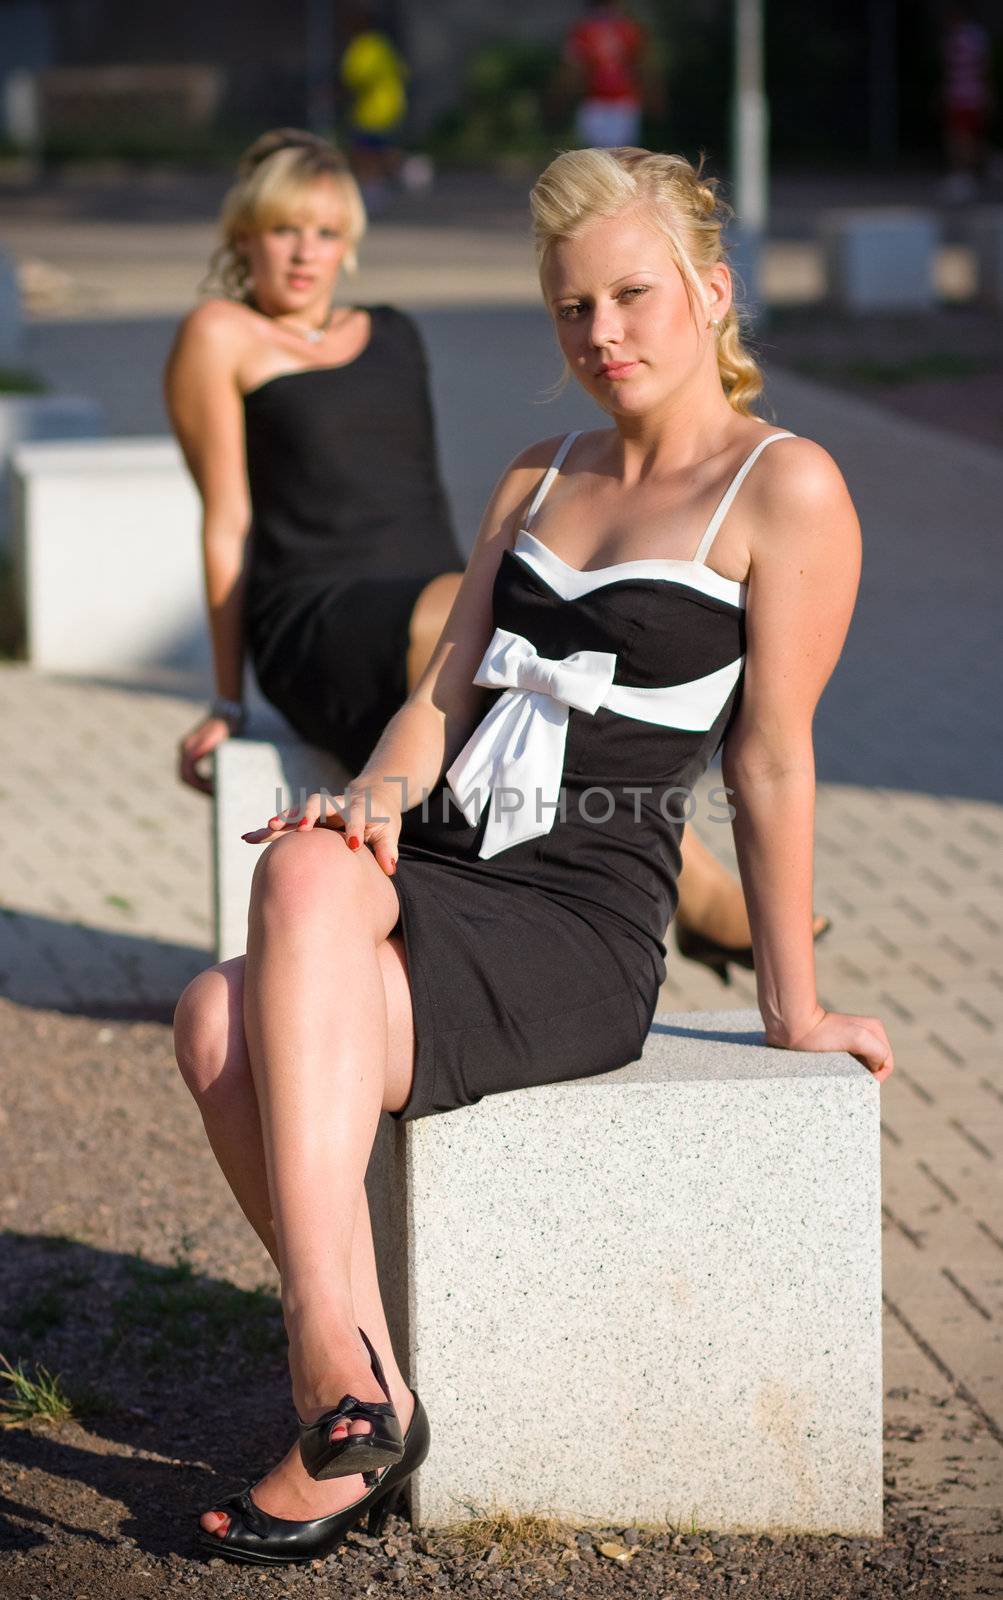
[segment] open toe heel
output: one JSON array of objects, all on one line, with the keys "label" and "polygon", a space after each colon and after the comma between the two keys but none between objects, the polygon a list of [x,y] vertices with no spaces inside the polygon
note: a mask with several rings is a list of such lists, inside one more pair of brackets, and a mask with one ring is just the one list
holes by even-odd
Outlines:
[{"label": "open toe heel", "polygon": [[[404,1453],[404,1442],[396,1412],[390,1400],[389,1390],[380,1358],[364,1331],[360,1328],[360,1333],[369,1353],[372,1370],[386,1397],[386,1402],[362,1401],[346,1393],[335,1407],[310,1424],[300,1423],[298,1448],[306,1472],[317,1481],[361,1472],[371,1483],[373,1474],[400,1461]],[[369,1421],[372,1431],[362,1434],[347,1434],[336,1439],[331,1439],[331,1429],[342,1422],[348,1428],[354,1421]]]},{"label": "open toe heel", "polygon": [[376,1480],[361,1498],[337,1514],[302,1522],[277,1518],[261,1510],[252,1498],[250,1486],[212,1508],[229,1518],[226,1533],[221,1537],[199,1527],[196,1544],[203,1557],[263,1566],[301,1564],[325,1558],[343,1541],[347,1533],[365,1520],[369,1536],[376,1538],[380,1534],[388,1515],[399,1507],[408,1480],[425,1459],[431,1442],[428,1416],[414,1390],[414,1412],[403,1441],[403,1452],[399,1460],[374,1476]]}]

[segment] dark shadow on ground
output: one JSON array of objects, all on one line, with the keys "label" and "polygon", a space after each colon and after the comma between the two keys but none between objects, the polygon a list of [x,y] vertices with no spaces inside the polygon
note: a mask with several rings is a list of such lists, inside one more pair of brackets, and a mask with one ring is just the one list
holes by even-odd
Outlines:
[{"label": "dark shadow on ground", "polygon": [[[295,1433],[279,1304],[271,1290],[248,1292],[196,1272],[183,1256],[166,1266],[61,1237],[0,1234],[0,1274],[5,1286],[0,1321],[0,1350],[11,1360],[59,1374],[81,1420],[52,1426],[37,1421],[3,1431],[3,1452],[7,1463],[65,1481],[66,1490],[47,1493],[44,1511],[22,1504],[10,1490],[0,1505],[0,1549],[28,1548],[56,1534],[107,1546],[126,1534],[148,1553],[189,1553],[198,1511],[264,1471],[291,1443]],[[125,1518],[111,1530],[80,1524],[81,1503],[70,1492],[81,1484],[127,1509]]]},{"label": "dark shadow on ground", "polygon": [[1,908],[0,913],[0,994],[20,1005],[78,1015],[119,1020],[170,1022],[178,995],[190,980],[212,962],[212,956],[205,948],[69,922],[29,912]]}]

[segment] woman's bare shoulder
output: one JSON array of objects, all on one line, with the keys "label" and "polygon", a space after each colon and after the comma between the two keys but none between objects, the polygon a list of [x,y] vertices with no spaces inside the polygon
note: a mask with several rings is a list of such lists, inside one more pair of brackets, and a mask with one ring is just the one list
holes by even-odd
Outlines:
[{"label": "woman's bare shoulder", "polygon": [[831,454],[819,443],[802,436],[787,438],[762,454],[749,478],[747,507],[751,523],[750,552],[753,559],[791,559],[800,553],[808,555],[813,547],[826,548],[832,556],[841,549],[851,559],[859,549],[860,529],[856,511],[842,472]]},{"label": "woman's bare shoulder", "polygon": [[243,304],[220,297],[203,300],[187,313],[179,325],[176,337],[176,346],[183,346],[192,352],[205,347],[217,355],[222,351],[229,349],[235,352],[246,343],[253,330],[253,312]]},{"label": "woman's bare shoulder", "polygon": [[846,493],[845,480],[835,460],[823,446],[801,434],[783,438],[778,448],[766,450],[759,459],[752,481],[759,496],[773,507],[779,502],[800,507],[820,504],[837,493]]},{"label": "woman's bare shoulder", "polygon": [[503,517],[525,508],[538,486],[543,475],[552,464],[567,434],[563,433],[540,440],[523,448],[508,464],[499,477],[493,497],[496,512]]}]

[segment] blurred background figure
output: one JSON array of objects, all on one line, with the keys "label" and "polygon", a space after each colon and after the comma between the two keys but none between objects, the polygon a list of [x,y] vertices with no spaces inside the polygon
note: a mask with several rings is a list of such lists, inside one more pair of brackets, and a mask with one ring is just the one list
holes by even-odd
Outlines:
[{"label": "blurred background figure", "polygon": [[649,35],[615,0],[587,0],[584,14],[569,30],[564,43],[562,81],[565,93],[576,97],[575,134],[581,146],[602,147],[635,146],[640,143],[642,119],[645,109],[655,110],[656,87]]},{"label": "blurred background figure", "polygon": [[349,40],[340,62],[340,82],[350,98],[346,121],[353,167],[368,211],[373,213],[385,206],[391,181],[400,174],[404,161],[400,140],[407,109],[406,81],[409,67],[386,31],[381,27],[378,7],[364,0],[353,7],[349,16]]},{"label": "blurred background figure", "polygon": [[995,103],[991,74],[991,47],[989,33],[967,5],[952,5],[947,12],[942,39],[942,110],[945,148],[950,170],[943,187],[944,199],[963,203],[975,198],[985,172],[988,153],[988,130]]}]

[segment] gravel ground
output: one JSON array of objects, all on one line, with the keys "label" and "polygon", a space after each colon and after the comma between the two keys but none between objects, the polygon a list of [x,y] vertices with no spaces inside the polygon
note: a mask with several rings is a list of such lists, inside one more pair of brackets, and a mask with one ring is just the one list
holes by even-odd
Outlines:
[{"label": "gravel ground", "polygon": [[6,1108],[0,1116],[4,1171],[0,1353],[59,1372],[77,1419],[56,1424],[35,1421],[5,1430],[0,1471],[0,1590],[7,1599],[136,1600],[197,1590],[212,1600],[274,1590],[348,1596],[410,1594],[680,1597],[748,1593],[813,1600],[877,1600],[892,1596],[969,1596],[999,1594],[988,1563],[961,1537],[935,1496],[907,1491],[912,1444],[928,1425],[972,1448],[971,1420],[949,1400],[928,1398],[920,1426],[914,1393],[907,1427],[896,1419],[896,1392],[889,1396],[886,1456],[888,1495],[884,1538],[720,1536],[697,1530],[539,1528],[531,1539],[487,1527],[465,1547],[417,1536],[404,1521],[392,1517],[379,1541],[357,1533],[323,1563],[265,1573],[193,1556],[195,1512],[261,1471],[285,1446],[290,1417],[279,1317],[271,1268],[218,1178],[190,1102],[174,1070],[167,1022],[85,1018],[0,1003]]}]

